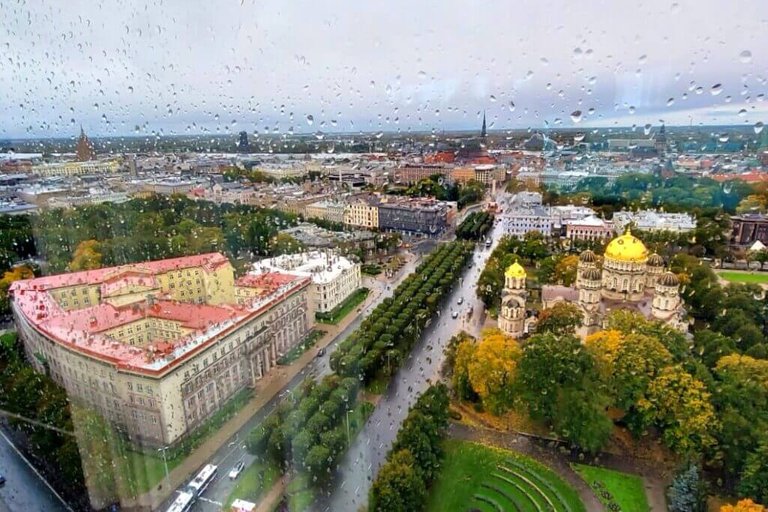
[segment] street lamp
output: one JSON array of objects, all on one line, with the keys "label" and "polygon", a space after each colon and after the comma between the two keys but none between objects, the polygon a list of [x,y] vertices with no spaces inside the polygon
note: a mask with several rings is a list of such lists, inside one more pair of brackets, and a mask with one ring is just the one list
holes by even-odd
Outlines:
[{"label": "street lamp", "polygon": [[159,452],[162,452],[163,460],[164,464],[165,476],[166,481],[168,480],[169,474],[166,452],[168,448],[168,446],[162,446],[164,447],[158,449]]},{"label": "street lamp", "polygon": [[350,437],[349,422],[349,414],[352,410],[348,409],[347,408],[345,417],[346,419],[346,428],[348,444],[348,449],[351,443]]}]

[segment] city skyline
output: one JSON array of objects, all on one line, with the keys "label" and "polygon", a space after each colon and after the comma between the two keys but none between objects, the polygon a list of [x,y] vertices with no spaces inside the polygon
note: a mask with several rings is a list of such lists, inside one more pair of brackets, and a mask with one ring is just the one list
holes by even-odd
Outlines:
[{"label": "city skyline", "polygon": [[0,83],[4,92],[0,137],[63,137],[83,126],[94,136],[201,133],[205,134],[351,132],[457,130],[476,129],[486,111],[489,130],[619,126],[728,124],[749,125],[766,121],[766,55],[758,43],[768,21],[757,0],[733,5],[710,2],[649,2],[629,14],[613,4],[578,6],[567,2],[524,3],[513,10],[503,3],[473,4],[364,6],[233,2],[223,6],[197,5],[191,7],[174,0],[158,4],[97,6],[77,1],[64,6],[14,6],[4,21],[7,40],[1,41],[10,64]]}]

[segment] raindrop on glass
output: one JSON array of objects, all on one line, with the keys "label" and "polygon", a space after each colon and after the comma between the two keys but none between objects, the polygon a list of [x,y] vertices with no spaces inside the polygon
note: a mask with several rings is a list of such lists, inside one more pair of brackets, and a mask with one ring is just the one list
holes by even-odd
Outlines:
[{"label": "raindrop on glass", "polygon": [[750,63],[752,59],[752,55],[751,51],[747,50],[742,50],[744,51],[740,52],[739,57],[740,62],[745,63]]},{"label": "raindrop on glass", "polygon": [[306,119],[307,124],[311,126],[314,122],[314,119],[312,115],[308,115],[307,114]]},{"label": "raindrop on glass", "polygon": [[[718,83],[718,84],[713,85],[710,90],[711,95],[715,96],[719,95],[722,91],[722,84]],[[698,94],[698,89],[697,92]]]},{"label": "raindrop on glass", "polygon": [[759,121],[758,122],[754,124],[753,129],[755,133],[756,134],[760,134],[762,131],[764,127],[764,126],[763,122]]},{"label": "raindrop on glass", "polygon": [[582,111],[580,110],[574,110],[570,115],[571,119],[574,123],[578,123],[581,121],[582,117]]}]

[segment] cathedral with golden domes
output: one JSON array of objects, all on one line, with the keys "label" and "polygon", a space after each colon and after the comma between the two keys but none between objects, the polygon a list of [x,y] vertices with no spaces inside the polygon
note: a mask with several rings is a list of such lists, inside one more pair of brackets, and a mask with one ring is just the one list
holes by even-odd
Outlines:
[{"label": "cathedral with golden domes", "polygon": [[[666,270],[664,260],[657,254],[649,254],[645,245],[628,231],[610,241],[602,258],[589,250],[582,252],[579,257],[576,281],[573,286],[545,285],[541,289],[542,306],[546,309],[561,301],[569,302],[578,306],[584,318],[580,334],[585,335],[602,328],[607,315],[614,310],[630,310],[640,313],[647,318],[661,321],[672,327],[682,330],[686,330],[685,312],[679,293],[679,281],[676,275]],[[516,262],[507,269],[498,326],[513,337],[523,335],[525,327],[525,270]]]}]

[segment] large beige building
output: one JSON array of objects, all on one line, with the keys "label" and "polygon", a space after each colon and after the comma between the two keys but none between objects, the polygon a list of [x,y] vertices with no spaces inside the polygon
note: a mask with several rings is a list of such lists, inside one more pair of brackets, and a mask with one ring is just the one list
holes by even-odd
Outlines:
[{"label": "large beige building", "polygon": [[344,224],[354,226],[371,229],[375,229],[379,227],[379,212],[378,205],[372,201],[370,202],[362,198],[358,198],[346,206],[344,212]]},{"label": "large beige building", "polygon": [[39,164],[32,167],[31,172],[38,175],[47,177],[54,176],[75,176],[93,174],[114,173],[119,170],[119,164],[115,161],[97,161],[91,160],[87,161],[63,162]]},{"label": "large beige building", "polygon": [[352,294],[361,287],[361,274],[360,265],[332,251],[314,251],[296,254],[288,254],[269,259],[262,260],[254,265],[254,275],[258,276],[263,273],[272,271],[283,272],[312,279],[311,296],[312,303],[318,312],[330,312]]},{"label": "large beige building", "polygon": [[113,423],[122,427],[134,441],[151,446],[170,445],[194,430],[237,393],[265,376],[280,357],[303,339],[314,322],[309,296],[310,278],[271,272],[235,280],[231,264],[220,252],[201,255],[16,281],[10,290],[15,321],[29,359],[38,371],[47,371],[74,398],[91,405]]}]

